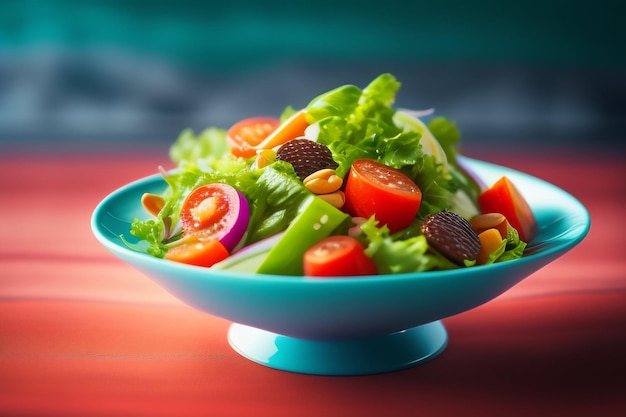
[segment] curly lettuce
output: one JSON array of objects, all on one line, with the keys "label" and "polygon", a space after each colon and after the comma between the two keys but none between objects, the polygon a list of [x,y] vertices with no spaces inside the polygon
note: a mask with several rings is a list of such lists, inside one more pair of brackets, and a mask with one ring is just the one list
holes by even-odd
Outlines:
[{"label": "curly lettuce", "polygon": [[[380,226],[373,216],[360,226],[361,234],[360,239],[366,248],[365,253],[372,258],[376,264],[380,274],[420,272],[435,270],[447,270],[461,268],[444,256],[430,248],[425,236],[419,231],[422,221],[417,220],[408,229],[391,235],[387,226]],[[507,234],[500,247],[492,253],[484,263],[486,265],[521,258],[527,243],[521,241],[516,230],[509,226]],[[476,265],[476,261],[466,260],[463,266],[468,267]]]},{"label": "curly lettuce", "polygon": [[418,272],[440,269],[453,269],[459,267],[441,255],[430,251],[426,238],[423,234],[415,234],[411,236],[390,234],[387,226],[378,227],[378,222],[372,217],[360,226],[366,248],[365,253],[372,258],[376,264],[379,274],[384,274]]},{"label": "curly lettuce", "polygon": [[453,209],[454,195],[461,190],[468,193],[471,202],[477,194],[477,188],[456,169],[455,158],[460,135],[454,124],[442,118],[434,119],[429,127],[434,135],[441,141],[443,150],[453,163],[445,165],[435,157],[424,152],[421,145],[422,134],[419,129],[406,128],[398,123],[395,118],[397,111],[393,106],[397,92],[401,84],[390,74],[382,74],[362,90],[352,85],[343,86],[321,95],[311,101],[307,107],[307,116],[310,122],[320,125],[317,141],[328,146],[333,154],[333,158],[338,164],[337,175],[345,176],[354,161],[361,158],[372,159],[394,168],[402,170],[416,183],[423,193],[423,199],[419,215],[424,216],[430,213],[446,209]]}]

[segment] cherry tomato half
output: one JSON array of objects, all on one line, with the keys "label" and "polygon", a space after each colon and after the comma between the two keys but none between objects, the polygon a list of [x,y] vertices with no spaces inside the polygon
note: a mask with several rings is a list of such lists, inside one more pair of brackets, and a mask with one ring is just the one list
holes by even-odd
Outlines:
[{"label": "cherry tomato half", "polygon": [[346,203],[347,210],[355,216],[368,218],[374,215],[381,225],[387,225],[392,234],[409,226],[413,221],[419,209],[422,197],[422,193],[418,186],[403,172],[370,159],[360,159],[353,163],[347,177],[345,189]]},{"label": "cherry tomato half", "polygon": [[184,263],[198,266],[209,267],[225,259],[230,255],[228,250],[217,239],[213,238],[205,239],[200,232],[184,238],[184,243],[169,249],[164,258],[172,261]]},{"label": "cherry tomato half", "polygon": [[303,256],[303,263],[304,275],[311,276],[352,276],[373,275],[377,275],[377,268],[373,260],[365,254],[363,246],[356,239],[349,236],[341,235],[336,235],[323,239],[308,249]]},{"label": "cherry tomato half", "polygon": [[249,223],[249,207],[246,199],[240,192],[230,185],[221,183],[213,183],[197,187],[184,200],[180,214],[180,218],[183,230],[186,235],[202,232],[205,238],[212,237],[218,239],[228,250],[232,250],[242,238]]},{"label": "cherry tomato half", "polygon": [[231,149],[231,153],[236,156],[245,158],[249,158],[256,155],[256,151],[255,147],[265,140],[280,124],[280,120],[276,118],[266,117],[254,117],[241,120],[235,124],[228,130],[226,139]]}]

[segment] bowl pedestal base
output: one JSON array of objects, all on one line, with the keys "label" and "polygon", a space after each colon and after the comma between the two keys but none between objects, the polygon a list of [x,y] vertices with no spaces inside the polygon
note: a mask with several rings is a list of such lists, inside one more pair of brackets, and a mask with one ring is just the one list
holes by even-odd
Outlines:
[{"label": "bowl pedestal base", "polygon": [[230,326],[228,333],[228,340],[232,348],[241,355],[255,362],[275,369],[306,374],[344,376],[374,374],[394,371],[411,367],[425,362],[435,357],[445,349],[448,339],[446,330],[440,320],[386,335],[356,339],[321,341],[294,338],[235,323]]}]

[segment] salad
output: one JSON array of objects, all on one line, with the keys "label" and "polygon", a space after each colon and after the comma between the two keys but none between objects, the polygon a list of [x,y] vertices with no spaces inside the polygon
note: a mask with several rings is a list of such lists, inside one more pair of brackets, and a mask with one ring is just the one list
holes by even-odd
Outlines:
[{"label": "salad", "polygon": [[480,183],[461,165],[458,148],[460,135],[454,123],[429,111],[418,112],[394,108],[394,103],[400,84],[392,74],[381,74],[363,89],[352,85],[342,86],[315,97],[304,109],[286,108],[280,117],[254,117],[245,119],[226,129],[211,127],[198,134],[185,129],[170,148],[170,156],[177,168],[170,171],[160,170],[167,187],[162,194],[143,194],[141,203],[150,216],[132,221],[129,233],[138,239],[137,244],[121,236],[127,246],[155,257],[214,269],[265,274],[334,277],[401,273],[472,267],[519,258],[535,233],[536,223],[529,205],[506,176],[489,186]]}]

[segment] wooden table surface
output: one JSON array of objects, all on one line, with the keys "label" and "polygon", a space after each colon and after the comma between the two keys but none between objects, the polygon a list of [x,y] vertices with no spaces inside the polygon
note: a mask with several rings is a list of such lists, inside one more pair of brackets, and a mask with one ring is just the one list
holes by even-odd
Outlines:
[{"label": "wooden table surface", "polygon": [[166,155],[130,151],[123,154],[85,151],[78,153],[31,154],[25,152],[0,155],[0,226],[0,415],[5,416],[369,416],[391,415],[460,416],[622,416],[626,411],[626,264],[624,160],[620,155],[605,155],[582,152],[486,152],[469,156],[512,167],[552,182],[577,197],[588,208],[593,222],[588,236],[580,245],[494,300],[475,309],[443,320],[449,334],[449,347],[436,359],[411,369],[379,375],[352,377],[327,377],[296,374],[267,368],[244,359],[230,348],[225,336],[230,323],[187,307],[137,271],[113,257],[95,240],[90,229],[90,213],[105,195],[128,182],[156,172],[157,165],[168,165]]}]

